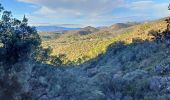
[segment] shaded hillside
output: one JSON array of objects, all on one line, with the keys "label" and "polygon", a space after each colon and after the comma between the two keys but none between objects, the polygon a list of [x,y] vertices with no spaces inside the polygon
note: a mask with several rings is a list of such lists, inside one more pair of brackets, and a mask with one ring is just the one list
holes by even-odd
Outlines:
[{"label": "shaded hillside", "polygon": [[85,35],[73,34],[65,34],[56,39],[54,39],[47,41],[43,41],[43,47],[47,47],[50,46],[53,48],[53,52],[52,55],[66,54],[67,58],[67,60],[65,61],[67,64],[68,60],[69,60],[76,63],[79,62],[83,62],[92,58],[94,58],[98,55],[105,52],[107,47],[111,44],[117,41],[124,41],[127,43],[131,43],[133,38],[137,38],[145,40],[145,39],[149,39],[152,37],[148,36],[148,32],[152,30],[163,30],[166,28],[166,24],[163,19],[159,20],[158,20],[150,22],[132,26],[127,28],[122,28],[118,30],[114,30],[110,28],[105,28],[93,33]]},{"label": "shaded hillside", "polygon": [[[169,81],[170,67],[169,57],[170,53],[170,48],[164,43],[159,43],[151,41],[134,40],[133,43],[127,45],[123,42],[118,42],[109,46],[109,47],[105,53],[90,61],[78,66],[70,66],[59,68],[54,68],[54,66],[40,64],[33,62],[21,62],[14,64],[10,72],[10,76],[7,76],[1,66],[0,83],[0,98],[7,100],[19,100],[16,98],[20,98],[23,100],[86,100],[118,100],[116,99],[125,100],[170,100],[169,94],[170,80]],[[19,68],[22,64],[22,69]]]}]

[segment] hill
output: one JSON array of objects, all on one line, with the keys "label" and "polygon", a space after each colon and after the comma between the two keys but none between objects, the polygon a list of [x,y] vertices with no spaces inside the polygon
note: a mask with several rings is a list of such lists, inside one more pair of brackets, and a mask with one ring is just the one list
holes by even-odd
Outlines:
[{"label": "hill", "polygon": [[[170,81],[169,77],[170,73],[170,52],[170,48],[166,43],[162,42],[158,42],[153,40],[147,35],[145,35],[149,33],[143,33],[141,30],[141,34],[131,33],[127,34],[123,34],[117,37],[114,43],[110,44],[104,53],[82,64],[78,65],[67,65],[53,66],[32,61],[27,61],[19,62],[13,65],[11,70],[8,73],[3,70],[3,67],[1,67],[0,82],[0,99],[11,100],[18,100],[18,98],[25,100],[84,100],[169,100],[170,98],[169,93]],[[134,26],[139,27],[138,29],[150,30],[150,27],[145,26],[149,24],[144,24],[141,26]],[[162,21],[158,21],[150,24],[153,25],[155,23],[162,23]],[[162,26],[162,29],[164,24],[156,24]],[[155,27],[151,26],[151,27],[155,29]],[[3,66],[2,63],[0,63]]]},{"label": "hill", "polygon": [[91,34],[91,33],[99,31],[98,29],[90,26],[88,26],[82,29],[78,32],[80,35],[84,35]]},{"label": "hill", "polygon": [[[119,24],[106,28],[98,29],[91,27],[87,27],[83,29],[89,34],[63,34],[55,32],[55,33],[38,33],[35,28],[28,25],[28,19],[24,16],[21,21],[12,17],[11,12],[5,10],[0,4],[0,9],[2,12],[1,17],[2,17],[0,25],[1,30],[0,39],[1,43],[0,52],[0,100],[170,100],[170,22],[170,18],[162,19],[128,26],[124,24]],[[60,54],[58,56],[50,56],[51,48],[43,49],[50,46],[54,49],[53,54],[54,55]],[[43,44],[41,44],[41,37],[43,40]],[[46,63],[51,62],[50,65]],[[67,54],[66,56],[62,54]],[[64,60],[64,63],[61,61]]]},{"label": "hill", "polygon": [[117,23],[109,27],[113,30],[119,30],[123,28],[127,28],[131,26],[138,25],[140,23],[132,23],[134,22],[130,23],[131,22],[127,23]]},{"label": "hill", "polygon": [[98,31],[100,30],[94,27],[88,26],[83,28],[82,28],[78,30],[66,31],[65,30],[64,34],[75,35],[87,35]]},{"label": "hill", "polygon": [[[127,43],[131,43],[133,38],[137,38],[145,40],[150,38],[150,36],[148,36],[148,32],[152,30],[163,30],[166,28],[166,24],[162,18],[161,20],[151,21],[152,22],[138,24],[130,25],[129,27],[125,28],[121,28],[118,30],[111,27],[105,28],[103,28],[90,34],[84,35],[77,34],[75,31],[73,33],[71,30],[70,34],[64,34],[59,37],[60,38],[55,39],[51,39],[47,41],[43,41],[43,42],[42,46],[46,48],[46,47],[50,46],[53,48],[53,52],[52,55],[66,54],[66,58],[65,63],[70,62],[70,61],[74,63],[81,63],[90,59],[94,58],[100,54],[104,53],[109,45],[117,41],[124,41]],[[74,33],[76,34],[71,34]]]}]

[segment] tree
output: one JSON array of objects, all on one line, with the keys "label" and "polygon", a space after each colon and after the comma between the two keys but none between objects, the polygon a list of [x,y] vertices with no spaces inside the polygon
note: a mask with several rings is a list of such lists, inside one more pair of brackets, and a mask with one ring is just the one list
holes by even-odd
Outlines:
[{"label": "tree", "polygon": [[2,14],[1,13],[0,28],[0,41],[3,46],[1,47],[6,50],[4,56],[6,61],[8,61],[8,63],[14,63],[21,60],[25,60],[30,58],[34,50],[41,44],[41,40],[37,32],[35,27],[32,27],[28,25],[28,19],[27,19],[24,14],[23,20],[21,20],[21,21],[17,19],[12,17],[12,15],[11,11],[7,11],[3,9],[3,8],[0,3],[0,11]]},{"label": "tree", "polygon": [[[162,36],[164,41],[169,45],[170,43],[170,18],[168,18],[165,20],[167,24],[167,26],[166,30],[162,32]],[[168,10],[170,10],[170,4],[168,7]]]},{"label": "tree", "polygon": [[46,48],[40,47],[37,49],[36,50],[36,51],[33,56],[34,60],[38,61],[39,62],[44,62],[45,63],[51,60],[51,58],[52,48],[50,47]]},{"label": "tree", "polygon": [[[167,24],[167,27],[165,31],[162,32],[158,31],[154,31],[152,30],[148,33],[151,34],[157,42],[158,41],[159,41],[167,43],[169,46],[170,44],[170,18],[169,18],[165,19],[165,20]],[[170,10],[170,4],[168,7],[168,10]]]},{"label": "tree", "polygon": [[64,54],[60,54],[57,56],[51,56],[51,63],[54,65],[60,65],[64,64],[65,60],[67,60],[66,55]]}]

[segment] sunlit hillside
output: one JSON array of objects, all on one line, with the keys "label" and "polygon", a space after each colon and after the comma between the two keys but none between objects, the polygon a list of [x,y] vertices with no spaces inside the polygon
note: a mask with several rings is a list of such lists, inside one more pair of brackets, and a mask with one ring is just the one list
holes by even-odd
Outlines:
[{"label": "sunlit hillside", "polygon": [[[53,50],[52,55],[66,54],[67,60],[64,62],[66,63],[69,61],[78,62],[80,63],[95,57],[100,54],[105,52],[107,47],[111,44],[117,41],[125,41],[125,43],[131,43],[133,39],[141,39],[145,40],[147,39],[151,39],[151,37],[147,34],[152,30],[164,30],[166,27],[165,21],[163,19],[154,21],[150,22],[147,22],[137,25],[136,24],[131,26],[127,27],[115,26],[116,24],[111,26],[103,29],[100,29],[99,31],[91,33],[86,35],[76,34],[77,31],[71,31],[66,33],[68,34],[59,35],[59,36],[54,33],[49,33],[45,36],[50,38],[44,40],[42,44],[43,47],[46,48],[50,46]],[[44,33],[40,33],[40,35],[44,37]],[[119,29],[120,30],[115,29],[115,27],[118,27]],[[123,24],[118,24],[116,25],[121,25]],[[54,34],[55,36],[57,38],[54,38]]]}]

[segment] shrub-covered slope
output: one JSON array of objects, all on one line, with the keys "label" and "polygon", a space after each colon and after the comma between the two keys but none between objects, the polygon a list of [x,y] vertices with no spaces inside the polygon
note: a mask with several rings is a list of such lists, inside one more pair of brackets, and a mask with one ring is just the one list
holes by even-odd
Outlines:
[{"label": "shrub-covered slope", "polygon": [[1,68],[0,81],[0,97],[6,100],[169,100],[170,98],[169,94],[170,80],[169,73],[170,75],[170,52],[170,48],[166,44],[162,43],[158,43],[150,41],[137,41],[130,44],[125,44],[122,42],[120,42],[110,45],[106,53],[103,54],[94,59],[83,64],[78,66],[55,68],[53,66],[41,64],[37,64],[33,62],[21,62],[14,65],[10,71],[6,75]]},{"label": "shrub-covered slope", "polygon": [[[167,25],[162,21],[157,21],[131,27],[121,30],[115,32],[120,33],[125,33],[123,34],[106,34],[108,35],[102,34],[105,30],[96,33],[92,33],[80,38],[86,40],[80,43],[84,46],[90,45],[89,39],[94,42],[93,39],[99,39],[98,44],[93,44],[96,52],[91,52],[92,56],[90,56],[91,59],[80,65],[64,65],[58,64],[54,66],[42,64],[43,60],[38,63],[34,58],[38,56],[37,50],[41,50],[40,44],[41,40],[35,28],[28,26],[25,15],[22,21],[10,17],[12,16],[10,11],[3,11],[0,28],[1,28],[0,37],[1,42],[0,55],[0,100],[170,100],[170,55],[170,18],[166,20],[168,25]],[[75,51],[79,48],[75,48],[80,45],[76,41],[76,45],[73,51],[75,53],[82,54]],[[102,45],[104,39],[109,40]],[[4,10],[3,9],[0,4],[0,10]],[[48,57],[48,52],[44,54]],[[50,50],[46,49],[42,52]],[[79,39],[73,35],[74,38]],[[114,36],[110,38],[107,36]],[[88,43],[84,45],[81,43]]]}]

